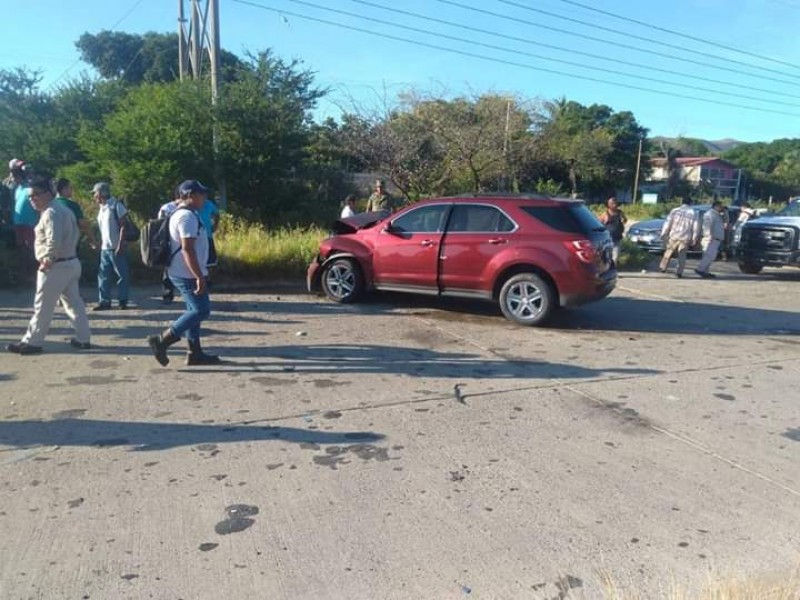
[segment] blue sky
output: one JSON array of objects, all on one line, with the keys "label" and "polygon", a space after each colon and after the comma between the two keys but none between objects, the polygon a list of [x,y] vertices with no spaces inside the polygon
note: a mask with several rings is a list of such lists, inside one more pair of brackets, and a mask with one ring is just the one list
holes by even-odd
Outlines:
[{"label": "blue sky", "polygon": [[[376,107],[395,100],[399,93],[410,89],[452,96],[488,92],[513,95],[533,102],[563,97],[586,104],[603,103],[618,111],[629,110],[655,135],[764,141],[785,137],[800,137],[800,46],[797,42],[797,26],[800,21],[800,0],[675,0],[671,3],[621,0],[302,0],[220,0],[222,45],[237,54],[271,47],[283,59],[299,58],[315,74],[318,84],[331,90],[318,106],[317,117],[336,116],[354,103]],[[0,49],[0,69],[23,65],[43,70],[45,87],[89,69],[79,59],[73,43],[83,32],[113,28],[129,32],[176,31],[177,3],[173,0],[84,0],[76,4],[57,0],[31,0],[6,17]],[[708,44],[583,8],[580,4],[704,40]],[[436,22],[390,12],[369,4],[393,8],[440,21]],[[361,31],[304,19],[300,15],[335,22]],[[41,34],[43,24],[53,27],[48,38]],[[332,13],[321,7],[352,13],[356,16]],[[432,34],[397,27],[424,29]]]}]

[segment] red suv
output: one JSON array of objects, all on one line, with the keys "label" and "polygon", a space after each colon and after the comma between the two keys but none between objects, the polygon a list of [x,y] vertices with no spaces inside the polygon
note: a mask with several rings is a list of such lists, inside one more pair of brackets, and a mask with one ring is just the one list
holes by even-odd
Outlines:
[{"label": "red suv", "polygon": [[539,325],[546,321],[557,306],[574,306],[605,297],[615,287],[617,275],[611,256],[612,242],[606,229],[581,201],[526,195],[480,195],[426,200],[407,207],[393,215],[366,213],[336,222],[333,236],[322,241],[318,256],[309,267],[307,277],[308,291],[322,291],[335,302],[354,302],[367,290],[396,291],[497,301],[504,315],[513,322],[524,325]]}]

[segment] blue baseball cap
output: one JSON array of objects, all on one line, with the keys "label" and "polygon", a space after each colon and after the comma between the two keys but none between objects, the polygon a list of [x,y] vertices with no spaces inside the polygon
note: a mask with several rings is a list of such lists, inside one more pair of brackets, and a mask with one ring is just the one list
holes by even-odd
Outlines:
[{"label": "blue baseball cap", "polygon": [[185,180],[180,184],[178,189],[180,194],[184,197],[193,193],[203,193],[208,194],[210,190],[197,180]]}]

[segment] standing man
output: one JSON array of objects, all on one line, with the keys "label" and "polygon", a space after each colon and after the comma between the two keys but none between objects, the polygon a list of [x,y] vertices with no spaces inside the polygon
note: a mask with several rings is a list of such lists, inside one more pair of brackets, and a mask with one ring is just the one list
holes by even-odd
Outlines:
[{"label": "standing man", "polygon": [[662,229],[661,235],[666,244],[666,249],[659,266],[660,272],[665,273],[672,255],[676,252],[678,253],[678,264],[675,277],[682,278],[688,249],[697,243],[701,234],[700,220],[696,212],[691,207],[692,199],[684,198],[682,205],[671,211]]},{"label": "standing man", "polygon": [[615,264],[618,263],[621,246],[621,242],[623,238],[625,226],[627,219],[623,212],[618,208],[618,204],[615,197],[610,197],[606,203],[607,208],[605,212],[601,215],[599,220],[603,223],[611,236],[613,243],[612,257]]},{"label": "standing man", "polygon": [[208,189],[196,180],[186,180],[179,187],[181,202],[169,222],[172,259],[168,268],[169,277],[186,302],[186,311],[161,334],[148,337],[148,342],[157,361],[164,367],[169,363],[167,352],[169,347],[181,339],[186,334],[189,350],[186,361],[189,366],[219,364],[219,356],[203,353],[200,340],[200,325],[210,314],[210,301],[206,283],[209,242],[198,213],[208,196]]},{"label": "standing man", "polygon": [[695,271],[701,278],[713,278],[716,276],[709,272],[710,266],[717,257],[721,245],[725,238],[726,231],[725,224],[722,213],[727,211],[721,201],[715,200],[712,204],[711,209],[704,214],[702,222],[702,245],[704,253]]},{"label": "standing man", "polygon": [[77,245],[80,234],[77,224],[71,212],[60,204],[55,202],[49,179],[40,178],[33,181],[30,186],[30,203],[40,215],[35,231],[35,256],[39,263],[33,316],[25,334],[20,342],[8,345],[7,351],[23,355],[36,354],[42,352],[42,344],[49,330],[56,303],[60,299],[65,311],[75,330],[75,336],[70,343],[73,348],[84,350],[90,349],[90,331],[85,306],[79,292],[79,283],[81,267],[76,255]]},{"label": "standing man", "polygon": [[117,278],[119,302],[119,308],[123,310],[127,308],[129,297],[129,269],[123,232],[123,221],[128,218],[127,210],[123,204],[112,197],[109,184],[104,182],[98,182],[93,188],[93,197],[99,208],[97,219],[101,237],[100,254],[100,264],[98,272],[98,283],[99,301],[92,311],[111,310],[111,279],[112,273],[116,274]]},{"label": "standing man", "polygon": [[375,190],[370,196],[367,203],[366,212],[392,212],[394,209],[394,198],[385,192],[385,186],[383,180],[379,179],[375,183]]},{"label": "standing man", "polygon": [[29,185],[24,161],[17,159],[12,159],[9,163],[10,176],[8,181],[13,188],[14,204],[12,219],[15,235],[16,244],[18,248],[24,248],[32,257],[34,253],[34,242],[35,238],[34,229],[40,216],[29,201]]},{"label": "standing man", "polygon": [[70,180],[63,178],[57,180],[56,185],[57,196],[55,198],[55,202],[60,203],[72,212],[76,219],[80,232],[84,234],[92,247],[97,245],[89,222],[85,217],[81,206],[73,199],[73,190]]}]

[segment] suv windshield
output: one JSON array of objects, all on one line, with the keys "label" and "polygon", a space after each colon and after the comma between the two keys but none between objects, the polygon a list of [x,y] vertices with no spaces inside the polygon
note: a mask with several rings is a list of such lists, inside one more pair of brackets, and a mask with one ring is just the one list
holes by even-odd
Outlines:
[{"label": "suv windshield", "polygon": [[522,210],[548,226],[559,231],[587,235],[593,232],[605,231],[605,228],[595,215],[582,203],[570,203],[563,206],[522,206]]}]

